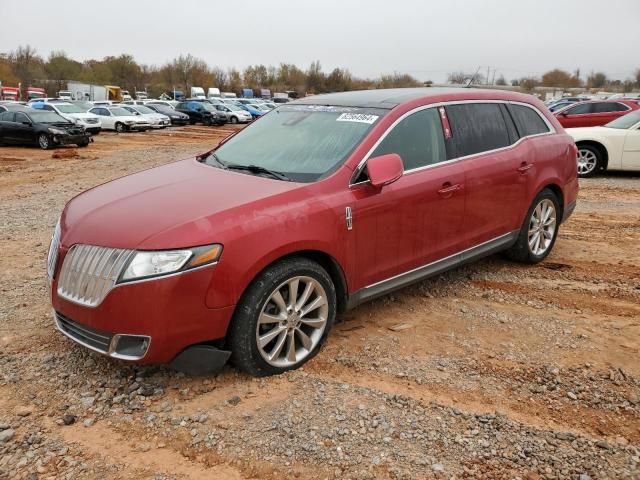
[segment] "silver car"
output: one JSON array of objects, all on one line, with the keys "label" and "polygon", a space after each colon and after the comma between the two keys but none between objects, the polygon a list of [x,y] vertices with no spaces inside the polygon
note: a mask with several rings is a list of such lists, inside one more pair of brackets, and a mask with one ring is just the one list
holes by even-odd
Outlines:
[{"label": "silver car", "polygon": [[164,128],[171,125],[171,119],[167,116],[159,113],[145,106],[141,105],[129,105],[121,104],[120,106],[125,109],[129,111],[134,115],[140,115],[149,121],[151,127],[155,129]]},{"label": "silver car", "polygon": [[246,111],[234,104],[217,104],[213,107],[226,116],[227,123],[233,123],[231,124],[242,123],[247,123],[251,121],[252,117],[250,113]]}]

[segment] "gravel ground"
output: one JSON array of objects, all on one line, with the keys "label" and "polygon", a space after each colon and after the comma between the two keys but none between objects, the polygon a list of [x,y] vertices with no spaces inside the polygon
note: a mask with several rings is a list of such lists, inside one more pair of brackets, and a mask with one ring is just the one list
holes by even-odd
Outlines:
[{"label": "gravel ground", "polygon": [[252,379],[227,366],[220,374],[192,378],[160,366],[130,366],[88,352],[56,334],[51,322],[43,263],[53,226],[65,201],[88,187],[122,175],[189,156],[207,149],[233,129],[188,127],[166,131],[124,135],[102,134],[85,150],[64,149],[54,154],[26,148],[0,148],[0,247],[3,253],[0,274],[0,478],[23,479],[135,478],[324,479],[640,479],[640,277],[640,177],[616,173],[583,182],[578,211],[562,229],[554,253],[537,267],[518,266],[497,256],[447,273],[367,304],[342,316],[324,350],[301,370],[276,377]]}]

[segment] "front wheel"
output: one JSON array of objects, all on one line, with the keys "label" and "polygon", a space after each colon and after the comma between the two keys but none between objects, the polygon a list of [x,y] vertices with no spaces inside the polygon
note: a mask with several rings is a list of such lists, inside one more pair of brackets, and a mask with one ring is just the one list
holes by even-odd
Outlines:
[{"label": "front wheel", "polygon": [[239,123],[238,122],[238,118],[236,116],[232,116],[230,120],[230,123],[235,124]]},{"label": "front wheel", "polygon": [[123,133],[126,129],[125,130],[125,125],[119,122],[118,121],[115,125],[115,129],[117,133]]},{"label": "front wheel", "polygon": [[336,292],[331,278],[323,268],[315,262],[301,258],[292,258],[280,262],[268,268],[254,280],[238,304],[230,329],[229,338],[233,361],[238,368],[252,375],[259,376],[275,374],[298,368],[317,354],[324,342],[333,324],[336,313]]},{"label": "front wheel", "polygon": [[588,145],[583,145],[578,147],[577,164],[578,176],[582,178],[590,177],[596,174],[601,169],[602,163],[602,154],[599,149]]},{"label": "front wheel", "polygon": [[509,258],[524,263],[534,264],[543,260],[551,252],[556,240],[560,221],[559,214],[560,210],[558,197],[550,190],[545,189],[534,199],[519,233],[517,241],[506,253]]},{"label": "front wheel", "polygon": [[51,141],[48,135],[44,133],[41,133],[38,137],[38,144],[40,148],[44,150],[49,149],[51,145]]},{"label": "front wheel", "polygon": [[208,126],[212,125],[212,120],[209,118],[204,118],[203,120],[203,124],[204,126]]}]

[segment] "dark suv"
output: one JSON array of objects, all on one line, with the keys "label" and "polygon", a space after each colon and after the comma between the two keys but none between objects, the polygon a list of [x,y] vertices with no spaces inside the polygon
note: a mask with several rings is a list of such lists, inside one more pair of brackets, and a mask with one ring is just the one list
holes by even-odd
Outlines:
[{"label": "dark suv", "polygon": [[204,125],[221,125],[226,123],[226,117],[222,112],[218,112],[209,102],[204,102],[192,100],[179,103],[175,108],[176,111],[184,113],[189,116],[189,122],[192,126],[197,123],[201,123]]}]

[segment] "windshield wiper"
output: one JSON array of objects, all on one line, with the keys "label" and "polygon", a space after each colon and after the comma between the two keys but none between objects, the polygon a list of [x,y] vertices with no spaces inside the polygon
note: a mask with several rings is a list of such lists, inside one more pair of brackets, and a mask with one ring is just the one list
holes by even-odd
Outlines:
[{"label": "windshield wiper", "polygon": [[205,160],[209,158],[213,158],[214,160],[221,168],[226,169],[227,167],[226,163],[219,159],[219,158],[215,152],[210,152],[209,155],[208,155],[201,160]]},{"label": "windshield wiper", "polygon": [[265,174],[277,179],[285,181],[293,181],[290,178],[283,174],[283,173],[268,169],[264,167],[256,165],[225,164],[227,169],[236,170],[247,171],[251,173],[261,174]]}]

